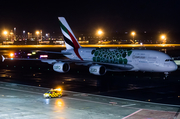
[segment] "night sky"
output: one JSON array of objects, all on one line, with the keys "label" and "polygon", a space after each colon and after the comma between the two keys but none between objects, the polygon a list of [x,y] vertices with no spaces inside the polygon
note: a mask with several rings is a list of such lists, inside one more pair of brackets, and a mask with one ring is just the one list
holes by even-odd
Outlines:
[{"label": "night sky", "polygon": [[59,25],[58,16],[64,16],[68,22],[74,33],[92,33],[99,28],[103,29],[106,32],[122,32],[135,30],[140,32],[147,31],[152,31],[156,32],[160,31],[167,32],[180,32],[180,0],[110,0],[107,1],[103,0],[96,1],[94,0],[89,1],[83,0],[84,1],[76,0],[59,0],[55,1],[51,0],[47,1],[31,1],[33,0],[25,1],[16,0],[10,1],[6,0],[0,4],[0,29],[12,29],[15,27],[17,28],[17,32],[21,32],[24,30],[29,31],[33,33],[38,29],[42,29],[44,33],[47,32],[51,33],[53,32],[61,34]]}]

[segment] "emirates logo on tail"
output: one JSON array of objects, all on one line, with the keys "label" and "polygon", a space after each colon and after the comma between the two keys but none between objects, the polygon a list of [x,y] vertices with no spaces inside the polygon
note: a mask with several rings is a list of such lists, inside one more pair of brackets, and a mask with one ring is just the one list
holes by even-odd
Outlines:
[{"label": "emirates logo on tail", "polygon": [[74,51],[77,57],[81,60],[83,60],[80,55],[78,51],[79,48],[81,47],[72,31],[65,19],[64,17],[58,17],[59,21],[60,21],[60,25],[63,36],[65,41],[67,51],[69,49],[74,49]]},{"label": "emirates logo on tail", "polygon": [[77,49],[81,47],[78,42],[73,33],[65,19],[66,18],[60,17],[59,18],[60,22],[60,26],[64,37],[65,43],[69,45],[70,46],[72,47],[68,47],[67,45],[67,49]]}]

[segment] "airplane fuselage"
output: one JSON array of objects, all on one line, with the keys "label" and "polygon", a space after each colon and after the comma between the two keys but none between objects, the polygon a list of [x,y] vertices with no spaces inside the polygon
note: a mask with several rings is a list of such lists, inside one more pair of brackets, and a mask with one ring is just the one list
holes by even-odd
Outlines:
[{"label": "airplane fuselage", "polygon": [[138,50],[126,49],[122,49],[116,48],[118,49],[104,48],[78,48],[80,49],[76,49],[76,52],[74,49],[70,50],[65,50],[61,52],[70,52],[71,54],[72,55],[67,55],[65,56],[71,59],[76,60],[92,61],[98,63],[105,63],[116,64],[116,66],[121,65],[131,65],[134,67],[129,71],[138,71],[157,72],[169,72],[174,71],[177,69],[177,65],[175,63],[171,58],[171,57],[166,54],[162,52],[151,50]]}]

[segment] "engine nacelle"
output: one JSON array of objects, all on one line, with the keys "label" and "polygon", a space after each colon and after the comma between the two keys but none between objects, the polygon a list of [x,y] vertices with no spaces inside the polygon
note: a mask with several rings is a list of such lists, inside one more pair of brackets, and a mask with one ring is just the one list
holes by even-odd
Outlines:
[{"label": "engine nacelle", "polygon": [[70,69],[70,65],[67,63],[62,62],[58,62],[53,65],[53,69],[54,71],[64,73],[69,71]]},{"label": "engine nacelle", "polygon": [[104,66],[98,65],[92,65],[91,67],[90,65],[89,72],[95,75],[104,75],[106,72],[106,68]]}]

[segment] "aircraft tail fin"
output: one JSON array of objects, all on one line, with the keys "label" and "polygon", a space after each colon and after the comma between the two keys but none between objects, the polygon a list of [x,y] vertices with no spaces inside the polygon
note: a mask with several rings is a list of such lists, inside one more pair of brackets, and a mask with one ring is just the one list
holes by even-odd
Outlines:
[{"label": "aircraft tail fin", "polygon": [[66,20],[64,17],[58,17],[58,18],[60,22],[60,26],[64,39],[66,47],[66,49],[77,49],[81,47],[79,43],[78,42],[78,41],[73,33]]}]

